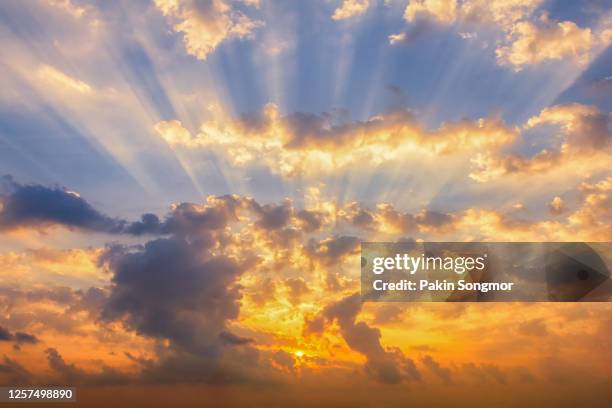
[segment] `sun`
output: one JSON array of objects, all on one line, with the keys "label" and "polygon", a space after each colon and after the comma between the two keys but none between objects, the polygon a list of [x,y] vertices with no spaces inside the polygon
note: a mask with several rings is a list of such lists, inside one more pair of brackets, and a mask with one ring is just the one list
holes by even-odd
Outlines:
[{"label": "sun", "polygon": [[299,350],[297,351],[294,352],[294,353],[296,357],[300,358],[304,356],[304,352]]}]

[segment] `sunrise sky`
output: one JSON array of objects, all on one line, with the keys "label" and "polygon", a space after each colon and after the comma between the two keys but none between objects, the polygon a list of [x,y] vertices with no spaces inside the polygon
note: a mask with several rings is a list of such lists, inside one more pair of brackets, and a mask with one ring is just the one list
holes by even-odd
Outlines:
[{"label": "sunrise sky", "polygon": [[126,405],[175,402],[235,406],[271,404],[350,406],[438,405],[493,406],[555,405],[593,406],[609,404],[612,382],[612,307],[610,303],[455,304],[361,303],[359,295],[360,241],[612,241],[612,167],[612,10],[606,1],[498,0],[190,0],[122,1],[34,0],[0,2],[0,384],[60,384],[80,386],[80,401],[103,404],[120,396]]}]

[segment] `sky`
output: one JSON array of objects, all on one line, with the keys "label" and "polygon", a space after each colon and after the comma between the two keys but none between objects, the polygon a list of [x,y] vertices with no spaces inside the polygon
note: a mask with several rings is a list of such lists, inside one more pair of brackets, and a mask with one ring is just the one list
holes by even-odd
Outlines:
[{"label": "sky", "polygon": [[0,384],[76,384],[86,404],[102,404],[120,394],[127,405],[180,403],[237,406],[269,404],[315,406],[479,405],[522,406],[528,401],[554,406],[604,406],[610,397],[612,315],[609,303],[509,303],[487,304],[361,303],[359,296],[360,241],[612,241],[612,127],[612,10],[606,1],[516,0],[160,0],[150,1],[9,0],[0,2]]}]

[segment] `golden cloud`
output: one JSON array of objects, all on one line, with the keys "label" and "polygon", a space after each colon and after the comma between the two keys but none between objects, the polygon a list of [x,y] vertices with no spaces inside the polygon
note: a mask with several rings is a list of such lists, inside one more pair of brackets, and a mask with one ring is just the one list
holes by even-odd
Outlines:
[{"label": "golden cloud", "polygon": [[411,0],[408,4],[405,10],[404,17],[407,21],[414,21],[419,15],[432,18],[441,23],[448,24],[452,24],[459,20],[463,21],[497,25],[503,30],[508,30],[512,27],[514,23],[529,16],[538,7],[542,0],[467,0],[460,2],[456,0]]},{"label": "golden cloud", "polygon": [[332,19],[337,20],[342,20],[351,18],[364,13],[368,9],[369,5],[369,0],[343,0],[342,4],[337,8],[335,10],[332,16]]},{"label": "golden cloud", "polygon": [[482,182],[494,179],[506,175],[518,174],[541,175],[554,169],[586,173],[608,169],[611,158],[610,148],[612,139],[612,133],[609,129],[610,115],[599,111],[596,107],[573,103],[544,108],[540,114],[529,119],[523,129],[530,129],[542,125],[553,125],[559,128],[558,146],[553,149],[543,149],[532,157],[528,157],[516,154],[502,154],[498,152],[483,152],[479,154],[472,160],[476,168],[469,176],[475,180]]},{"label": "golden cloud", "polygon": [[[186,51],[197,58],[203,60],[224,41],[231,38],[237,38],[242,39],[251,38],[255,30],[264,24],[260,21],[254,20],[242,13],[233,9],[231,3],[224,0],[215,0],[205,3],[197,4],[192,1],[166,0],[155,0],[155,5],[173,24],[174,31],[182,33]],[[256,5],[259,3],[244,2],[248,5]]]},{"label": "golden cloud", "polygon": [[469,154],[473,150],[488,150],[513,143],[518,134],[518,129],[507,128],[499,118],[484,118],[474,121],[466,120],[444,123],[436,130],[425,130],[407,110],[372,117],[366,121],[344,121],[329,113],[319,115],[298,113],[282,116],[276,104],[268,104],[262,112],[233,119],[214,106],[210,111],[212,118],[204,122],[196,134],[192,134],[178,121],[161,121],[154,128],[160,136],[171,145],[184,148],[209,150],[228,158],[234,166],[243,166],[253,164],[264,164],[276,174],[291,177],[312,173],[328,172],[365,162],[375,165],[401,159],[413,154],[435,155]]},{"label": "golden cloud", "polygon": [[583,66],[589,62],[591,52],[597,41],[590,28],[581,28],[571,21],[553,22],[544,19],[540,26],[526,21],[517,23],[508,37],[510,44],[496,48],[497,59],[500,64],[513,66],[518,71],[528,65],[533,65],[548,60],[555,60],[570,59]]},{"label": "golden cloud", "polygon": [[407,6],[404,13],[404,18],[408,21],[412,21],[420,14],[424,14],[432,17],[443,23],[451,23],[457,18],[457,0],[411,0]]},{"label": "golden cloud", "polygon": [[36,79],[49,88],[60,89],[70,92],[74,92],[82,94],[88,94],[92,92],[92,87],[84,81],[74,78],[49,65],[41,65],[36,72]]},{"label": "golden cloud", "polygon": [[[457,23],[468,24],[474,23],[495,26],[507,37],[496,49],[497,64],[511,66],[518,72],[526,66],[537,64],[545,61],[571,59],[581,66],[588,63],[592,55],[604,48],[610,43],[610,29],[605,28],[608,24],[607,20],[603,20],[604,29],[599,32],[594,32],[589,28],[582,28],[572,21],[551,21],[545,13],[537,21],[533,21],[534,14],[543,0],[467,0],[460,2],[456,0],[411,0],[405,9],[404,18],[409,22],[413,22],[421,16],[432,19],[441,24],[449,25]],[[396,43],[403,39],[400,34],[389,36],[390,44]],[[460,33],[462,38],[472,38],[472,36]]]}]

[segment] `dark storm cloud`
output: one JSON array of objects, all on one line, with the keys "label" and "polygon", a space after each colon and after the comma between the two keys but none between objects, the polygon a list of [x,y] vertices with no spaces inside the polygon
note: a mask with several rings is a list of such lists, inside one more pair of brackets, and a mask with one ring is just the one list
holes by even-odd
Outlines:
[{"label": "dark storm cloud", "polygon": [[126,326],[145,336],[169,340],[174,348],[214,358],[222,352],[223,346],[229,343],[237,343],[236,338],[232,342],[226,328],[226,322],[238,316],[240,293],[235,281],[250,265],[222,255],[211,256],[206,247],[178,237],[150,241],[138,249],[118,246],[108,248],[101,260],[113,273],[110,297],[104,308],[103,315],[104,320],[122,320]]},{"label": "dark storm cloud", "polygon": [[323,311],[312,320],[306,320],[305,334],[320,333],[325,329],[325,323],[337,322],[342,336],[350,348],[365,356],[367,360],[365,367],[367,373],[380,382],[388,384],[396,384],[405,379],[420,380],[420,375],[413,361],[405,356],[399,349],[384,349],[380,342],[381,333],[379,329],[370,326],[364,322],[357,322],[356,319],[362,307],[362,303],[359,294],[354,294],[327,306]]},{"label": "dark storm cloud", "polygon": [[[228,378],[240,378],[227,357],[256,351],[250,345],[253,340],[236,335],[228,330],[226,322],[238,318],[240,294],[237,278],[254,264],[254,259],[246,255],[240,260],[212,251],[223,238],[219,228],[223,227],[234,214],[233,200],[219,199],[213,207],[205,209],[179,205],[166,221],[166,225],[172,225],[173,235],[167,238],[153,240],[137,247],[115,246],[108,247],[100,260],[113,274],[110,296],[103,308],[102,317],[104,321],[121,321],[125,327],[149,338],[168,341],[168,346],[154,363],[143,365],[143,375],[151,381],[164,381],[172,379],[163,371],[172,372],[184,380],[219,381],[224,371],[231,370],[235,375]],[[250,356],[256,361],[256,356]]]},{"label": "dark storm cloud", "polygon": [[59,224],[72,228],[78,228],[101,232],[114,233],[122,232],[125,222],[120,220],[108,217],[95,210],[87,201],[77,195],[59,187],[50,188],[39,185],[22,185],[14,182],[10,176],[4,176],[0,185],[0,201],[1,205],[0,214],[0,230],[26,226],[33,227],[44,226],[54,224]]}]

